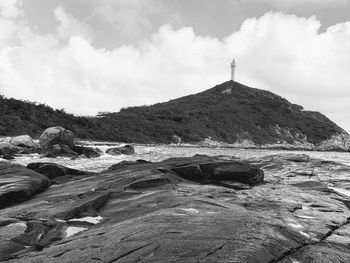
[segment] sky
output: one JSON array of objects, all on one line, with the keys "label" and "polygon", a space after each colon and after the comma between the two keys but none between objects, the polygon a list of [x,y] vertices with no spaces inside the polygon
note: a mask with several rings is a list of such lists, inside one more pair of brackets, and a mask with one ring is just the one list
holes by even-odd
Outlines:
[{"label": "sky", "polygon": [[79,115],[94,115],[100,111],[117,111],[123,107],[152,104],[203,91],[230,79],[230,63],[234,57],[237,62],[236,80],[245,85],[271,91],[309,110],[320,111],[350,133],[350,0],[111,0],[0,0],[0,94],[14,98],[38,102]]}]

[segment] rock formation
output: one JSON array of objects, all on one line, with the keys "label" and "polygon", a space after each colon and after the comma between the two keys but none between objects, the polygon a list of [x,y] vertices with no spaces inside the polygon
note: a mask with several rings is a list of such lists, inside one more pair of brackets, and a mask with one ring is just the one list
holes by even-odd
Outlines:
[{"label": "rock formation", "polygon": [[131,145],[126,145],[124,146],[116,147],[107,149],[106,152],[107,154],[116,155],[120,155],[122,154],[127,155],[131,155],[135,153],[134,147]]},{"label": "rock formation", "polygon": [[64,157],[76,158],[80,157],[95,158],[101,156],[102,151],[96,148],[75,145],[75,141],[74,134],[70,131],[62,127],[52,127],[45,130],[41,135],[39,143],[35,142],[30,136],[26,135],[17,136],[12,138],[8,137],[0,139],[0,157],[4,159],[14,159],[17,154],[27,154],[36,153],[41,154],[42,157],[54,158],[59,156]]},{"label": "rock formation", "polygon": [[[32,164],[32,168],[50,177],[59,171],[61,180],[56,181],[54,187],[48,187],[50,180],[45,176],[22,167],[1,163],[0,184],[11,184],[13,200],[12,205],[0,209],[0,259],[15,263],[40,262],[247,262],[269,263],[312,262],[318,263],[350,262],[350,192],[342,187],[349,185],[350,166],[323,160],[313,159],[306,155],[285,154],[245,160],[227,157],[223,158],[200,156],[189,158],[172,158],[159,163],[138,162],[121,164],[99,174],[88,174],[72,171],[73,175],[63,167],[52,168],[55,164]],[[27,186],[31,189],[35,185],[36,192],[30,190],[31,199],[20,190]],[[8,180],[18,173],[18,177]]]},{"label": "rock formation", "polygon": [[43,175],[32,171],[21,166],[3,162],[0,162],[0,208],[11,205],[11,204],[30,199],[34,195],[42,191],[47,188],[50,184],[50,180]]},{"label": "rock formation", "polygon": [[31,137],[27,135],[21,135],[23,136],[19,136],[12,138],[11,137],[10,143],[15,146],[24,147],[30,148],[35,147],[37,146]]},{"label": "rock formation", "polygon": [[55,145],[65,145],[69,147],[75,146],[74,145],[74,133],[62,127],[57,126],[55,127],[51,127],[46,129],[42,134],[39,139],[39,142],[42,147],[46,148]]}]

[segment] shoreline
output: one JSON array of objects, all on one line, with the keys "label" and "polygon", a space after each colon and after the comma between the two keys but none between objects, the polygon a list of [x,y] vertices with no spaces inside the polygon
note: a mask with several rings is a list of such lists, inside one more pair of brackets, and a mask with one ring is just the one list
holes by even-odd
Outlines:
[{"label": "shoreline", "polygon": [[[222,149],[229,149],[252,150],[266,150],[289,151],[304,151],[319,152],[323,152],[328,153],[326,152],[349,153],[349,150],[326,150],[307,148],[303,147],[289,146],[291,147],[281,144],[282,145],[271,146],[267,145],[261,146],[254,146],[256,147],[251,146],[247,147],[248,146],[226,145],[215,145],[193,144],[185,143],[181,144],[177,144],[169,143],[171,144],[159,143],[130,143],[122,142],[106,141],[84,140],[79,139],[75,141],[78,144],[94,146],[107,146],[126,145],[128,144],[136,146],[159,147],[164,147],[187,148],[199,148]],[[88,144],[83,144],[86,143]]]}]

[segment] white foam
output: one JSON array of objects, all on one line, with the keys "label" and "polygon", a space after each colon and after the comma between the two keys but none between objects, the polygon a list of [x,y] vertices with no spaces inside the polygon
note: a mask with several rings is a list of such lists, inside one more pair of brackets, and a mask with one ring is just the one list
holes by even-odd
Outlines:
[{"label": "white foam", "polygon": [[310,235],[304,232],[300,231],[298,232],[308,238],[310,238]]},{"label": "white foam", "polygon": [[87,222],[93,224],[97,224],[101,222],[104,219],[100,216],[94,217],[87,216],[89,217],[77,218],[71,219],[68,221],[72,221]]},{"label": "white foam", "polygon": [[22,222],[17,222],[12,224],[11,224],[6,227],[8,227],[16,229],[21,228],[24,230],[25,230],[27,226],[26,223]]},{"label": "white foam", "polygon": [[87,228],[83,227],[79,227],[69,226],[71,227],[67,227],[66,232],[65,230],[66,237],[69,237],[85,230],[87,230]]},{"label": "white foam", "polygon": [[331,189],[335,191],[336,193],[350,197],[350,190],[344,189],[343,188],[329,187],[329,189]]},{"label": "white foam", "polygon": [[[182,144],[181,147],[165,145],[134,145],[136,154],[132,155],[123,155],[115,156],[104,153],[106,149],[121,145],[120,143],[114,143],[106,142],[102,146],[100,142],[86,142],[86,146],[90,146],[98,148],[103,152],[101,157],[97,158],[92,158],[87,162],[85,158],[78,158],[74,160],[65,157],[55,158],[40,158],[40,154],[33,154],[17,156],[15,160],[11,160],[11,163],[17,163],[25,166],[33,162],[54,162],[72,168],[94,172],[100,172],[106,169],[112,165],[124,160],[131,161],[135,161],[139,159],[143,159],[148,161],[157,162],[172,157],[189,157],[198,154],[204,154],[210,156],[224,155],[228,156],[232,156],[232,148],[216,148],[187,144]],[[313,158],[339,162],[345,164],[350,164],[349,157],[349,153],[333,153],[325,152],[303,151],[296,151],[283,151],[286,153],[301,153],[306,154]],[[282,153],[278,150],[274,150],[264,149],[260,150],[256,149],[243,149],[235,148],[235,156],[243,159],[256,158]]]},{"label": "white foam", "polygon": [[13,224],[14,226],[18,226],[16,225],[26,228],[27,224],[26,226],[26,223],[22,222],[17,223]]},{"label": "white foam", "polygon": [[299,229],[303,228],[304,227],[300,224],[288,223],[288,225],[294,228]]},{"label": "white foam", "polygon": [[304,219],[314,219],[315,217],[303,215],[297,215],[297,217]]},{"label": "white foam", "polygon": [[193,213],[198,213],[200,212],[196,209],[192,208],[181,208],[182,210]]}]

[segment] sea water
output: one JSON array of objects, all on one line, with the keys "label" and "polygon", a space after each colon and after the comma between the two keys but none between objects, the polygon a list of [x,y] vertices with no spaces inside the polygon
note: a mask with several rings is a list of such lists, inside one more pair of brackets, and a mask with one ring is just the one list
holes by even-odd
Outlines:
[{"label": "sea water", "polygon": [[334,161],[345,164],[350,165],[350,153],[344,152],[327,152],[305,151],[272,150],[262,149],[241,149],[235,148],[187,146],[184,147],[172,145],[134,145],[135,149],[135,155],[110,155],[105,153],[106,150],[114,146],[118,146],[118,144],[89,142],[87,146],[98,148],[104,153],[100,157],[88,159],[89,158],[79,158],[73,159],[61,157],[55,158],[41,158],[39,154],[22,155],[11,161],[18,164],[25,165],[35,162],[51,162],[60,164],[72,168],[93,172],[100,172],[115,164],[125,160],[128,161],[134,161],[141,159],[153,162],[158,162],[173,157],[190,157],[198,154],[202,154],[210,156],[232,156],[243,159],[266,156],[285,153],[304,154],[308,155],[312,158],[322,159],[330,161]]}]

